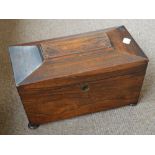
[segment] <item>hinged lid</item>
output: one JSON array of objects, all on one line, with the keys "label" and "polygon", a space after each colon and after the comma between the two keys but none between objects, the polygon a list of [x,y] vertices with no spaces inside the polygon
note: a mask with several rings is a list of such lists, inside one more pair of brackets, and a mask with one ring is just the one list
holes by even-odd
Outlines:
[{"label": "hinged lid", "polygon": [[34,84],[35,83],[49,80],[53,80],[52,86],[62,85],[66,84],[63,79],[67,78],[70,82],[77,81],[77,77],[78,78],[82,76],[86,77],[94,74],[107,73],[132,67],[142,64],[147,63],[148,59],[129,33],[123,25],[119,27],[113,28],[71,36],[47,40],[24,44],[16,46],[11,46],[9,49],[13,69],[16,83],[17,86]]}]

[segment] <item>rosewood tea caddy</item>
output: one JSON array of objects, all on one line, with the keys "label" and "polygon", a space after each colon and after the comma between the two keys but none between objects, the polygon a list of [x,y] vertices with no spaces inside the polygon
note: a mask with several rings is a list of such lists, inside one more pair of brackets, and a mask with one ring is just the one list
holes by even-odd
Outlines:
[{"label": "rosewood tea caddy", "polygon": [[16,85],[20,97],[27,115],[29,122],[29,128],[36,128],[41,124],[85,114],[123,106],[128,105],[133,105],[137,104],[140,92],[143,82],[148,62],[148,59],[141,49],[124,26],[112,28],[70,36],[22,44],[9,47],[9,51]]}]

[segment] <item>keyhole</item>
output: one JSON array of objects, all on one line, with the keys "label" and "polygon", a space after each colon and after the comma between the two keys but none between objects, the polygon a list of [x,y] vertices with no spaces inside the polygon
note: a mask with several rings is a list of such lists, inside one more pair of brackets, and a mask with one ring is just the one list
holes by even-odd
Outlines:
[{"label": "keyhole", "polygon": [[85,92],[89,90],[89,88],[88,84],[85,84],[81,86],[81,90]]}]

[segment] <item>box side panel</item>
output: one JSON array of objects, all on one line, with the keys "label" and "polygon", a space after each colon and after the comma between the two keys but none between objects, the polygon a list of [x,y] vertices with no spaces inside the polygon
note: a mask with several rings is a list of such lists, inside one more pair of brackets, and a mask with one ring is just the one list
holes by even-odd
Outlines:
[{"label": "box side panel", "polygon": [[132,36],[125,27],[126,26],[121,26],[116,29],[118,30],[120,35],[116,35],[119,36],[122,41],[123,41],[124,37],[125,38],[131,39],[131,42],[128,44],[123,44],[124,48],[126,52],[132,54],[143,57],[144,58],[148,61],[149,61],[147,57],[143,51],[137,43]]},{"label": "box side panel", "polygon": [[36,46],[11,46],[13,47],[9,47],[9,52],[11,60],[11,62],[14,74],[15,81],[17,86],[29,76],[42,65],[43,61],[42,53],[40,48]]},{"label": "box side panel", "polygon": [[[18,87],[18,90],[25,108],[29,121],[35,124],[41,124],[53,121],[69,118],[76,116],[85,114],[104,110],[118,107],[130,104],[137,103],[145,74],[147,64],[141,66],[132,72],[126,73],[128,70],[123,71],[125,74],[119,74],[115,77],[111,77],[99,80],[93,81],[86,81],[84,78],[81,82],[63,87],[57,88],[53,88],[47,87],[40,89],[36,88],[35,90],[34,88],[30,90]],[[85,91],[81,88],[87,84],[88,89],[89,90]]]}]

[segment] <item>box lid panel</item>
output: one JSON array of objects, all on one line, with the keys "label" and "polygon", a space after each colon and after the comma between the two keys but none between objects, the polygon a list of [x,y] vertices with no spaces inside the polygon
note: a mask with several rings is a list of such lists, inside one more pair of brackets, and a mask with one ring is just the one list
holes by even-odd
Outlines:
[{"label": "box lid panel", "polygon": [[82,53],[86,52],[95,51],[102,49],[112,48],[112,46],[110,42],[109,38],[105,32],[93,32],[95,33],[86,34],[81,36],[81,35],[74,36],[70,37],[62,38],[53,41],[53,40],[40,43],[41,49],[42,47],[43,54],[45,59],[48,59],[57,57],[64,56],[72,54]]},{"label": "box lid panel", "polygon": [[124,26],[120,26],[122,27],[110,28],[110,29],[87,33],[66,37],[59,38],[31,43],[24,44],[20,46],[36,45],[42,49],[42,53],[44,60],[39,68],[33,70],[33,72],[20,82],[20,85],[24,85],[39,82],[48,80],[63,79],[67,77],[69,78],[82,76],[83,74],[90,75],[94,73],[101,73],[103,74],[109,72],[113,72],[122,68],[126,68],[135,67],[143,64],[147,64],[148,60],[143,52],[129,33]]}]

